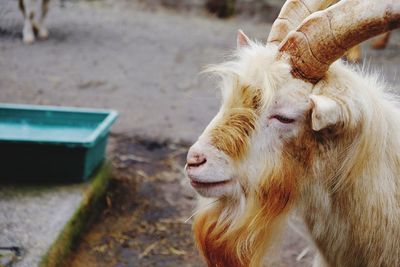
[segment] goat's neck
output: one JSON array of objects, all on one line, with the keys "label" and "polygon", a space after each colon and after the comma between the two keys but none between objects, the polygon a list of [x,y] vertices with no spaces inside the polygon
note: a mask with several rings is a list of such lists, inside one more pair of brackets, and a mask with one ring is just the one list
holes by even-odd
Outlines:
[{"label": "goat's neck", "polygon": [[[399,266],[399,262],[385,262],[385,258],[393,260],[393,256],[385,255],[385,251],[394,251],[386,248],[399,246],[400,241],[400,192],[399,161],[383,149],[383,153],[372,155],[367,159],[363,156],[365,165],[363,170],[358,170],[358,174],[347,172],[336,178],[344,182],[338,186],[327,181],[327,177],[314,177],[305,185],[301,188],[299,206],[300,212],[304,219],[306,225],[317,248],[331,266]],[[339,165],[328,171],[320,173],[331,173],[336,168],[344,167]],[[386,146],[395,145],[386,143]],[[400,260],[400,255],[396,258]]]}]

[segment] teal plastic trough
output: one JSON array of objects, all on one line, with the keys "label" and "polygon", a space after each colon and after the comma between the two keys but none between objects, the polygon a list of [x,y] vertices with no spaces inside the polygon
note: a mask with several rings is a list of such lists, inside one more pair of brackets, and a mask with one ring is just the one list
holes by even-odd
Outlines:
[{"label": "teal plastic trough", "polygon": [[0,104],[0,181],[25,182],[77,182],[87,180],[93,172],[103,161],[110,127],[117,118],[117,111],[105,110],[74,108],[9,104]]}]

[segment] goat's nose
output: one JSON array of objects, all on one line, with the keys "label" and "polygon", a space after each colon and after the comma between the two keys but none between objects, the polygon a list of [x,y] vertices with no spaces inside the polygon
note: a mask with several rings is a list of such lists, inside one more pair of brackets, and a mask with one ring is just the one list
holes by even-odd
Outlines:
[{"label": "goat's nose", "polygon": [[207,160],[205,155],[202,153],[193,151],[189,151],[187,157],[187,167],[198,167],[206,163]]}]

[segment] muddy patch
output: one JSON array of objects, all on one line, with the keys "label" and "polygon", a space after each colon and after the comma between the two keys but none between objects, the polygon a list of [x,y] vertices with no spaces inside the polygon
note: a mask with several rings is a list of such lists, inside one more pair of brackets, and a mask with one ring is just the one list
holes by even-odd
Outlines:
[{"label": "muddy patch", "polygon": [[64,266],[194,266],[204,266],[195,248],[191,233],[191,222],[185,222],[191,214],[195,205],[194,194],[185,184],[183,170],[187,149],[186,145],[145,140],[134,138],[119,137],[111,139],[111,149],[110,153],[113,167],[113,177],[110,189],[105,199],[106,207],[97,220],[82,237],[79,244],[75,247],[71,256]]}]

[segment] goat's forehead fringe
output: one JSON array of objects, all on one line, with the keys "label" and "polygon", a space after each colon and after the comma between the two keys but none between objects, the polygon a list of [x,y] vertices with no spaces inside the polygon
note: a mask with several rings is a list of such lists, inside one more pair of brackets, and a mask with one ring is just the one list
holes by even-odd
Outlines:
[{"label": "goat's forehead fringe", "polygon": [[220,118],[211,130],[210,134],[211,142],[215,147],[224,152],[233,159],[238,160],[242,158],[247,152],[252,134],[257,127],[257,118],[274,97],[278,88],[278,84],[284,75],[291,75],[285,63],[275,60],[276,50],[272,48],[263,46],[253,42],[249,47],[239,49],[232,60],[218,65],[212,66],[207,70],[213,72],[221,77],[221,81],[220,86],[222,90],[223,100]]},{"label": "goat's forehead fringe", "polygon": [[244,86],[250,86],[250,87],[258,90],[262,90],[264,97],[268,98],[271,94],[275,92],[281,82],[290,76],[290,66],[285,62],[280,60],[276,60],[277,50],[275,46],[267,46],[257,43],[252,42],[249,46],[238,49],[232,56],[230,60],[220,64],[208,66],[205,72],[213,73],[221,79],[219,86],[223,94],[224,98],[236,93]]}]

